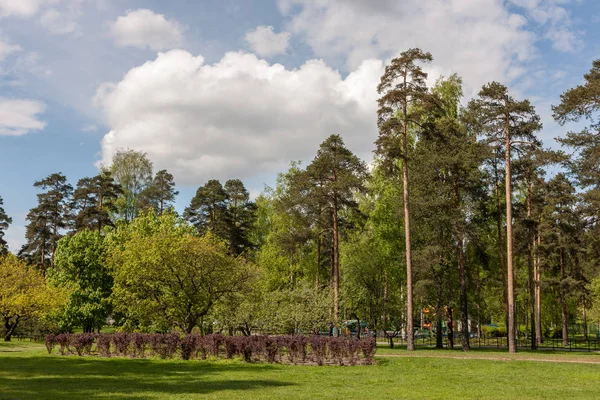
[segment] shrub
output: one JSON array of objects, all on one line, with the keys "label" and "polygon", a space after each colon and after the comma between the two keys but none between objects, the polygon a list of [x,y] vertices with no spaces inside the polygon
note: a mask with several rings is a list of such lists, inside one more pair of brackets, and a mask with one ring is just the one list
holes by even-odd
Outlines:
[{"label": "shrub", "polygon": [[148,335],[141,333],[132,333],[130,336],[130,342],[132,346],[133,350],[133,357],[141,358],[145,358],[145,352],[146,346],[149,342]]},{"label": "shrub", "polygon": [[184,360],[188,360],[196,353],[199,340],[197,339],[200,337],[194,334],[190,334],[181,339],[180,342],[181,358]]},{"label": "shrub", "polygon": [[56,341],[59,345],[59,354],[64,355],[66,351],[70,351],[69,347],[71,339],[71,335],[69,334],[64,333],[56,336]]},{"label": "shrub", "polygon": [[95,335],[92,333],[83,333],[81,334],[72,335],[71,342],[76,351],[79,356],[88,355],[91,353],[91,349],[95,339]]},{"label": "shrub", "polygon": [[180,342],[180,338],[179,334],[175,333],[169,334],[156,334],[152,335],[151,344],[152,342],[152,348],[155,354],[164,359],[173,357],[177,350],[179,346]]},{"label": "shrub", "polygon": [[237,349],[237,337],[233,336],[228,336],[224,338],[224,340],[225,354],[226,358],[230,359],[234,356],[235,356]]},{"label": "shrub", "polygon": [[206,335],[206,339],[208,347],[213,356],[218,357],[219,355],[221,343],[223,345],[225,338],[223,335],[219,334],[212,334],[207,336]]},{"label": "shrub", "polygon": [[288,351],[288,356],[291,362],[297,363],[298,362],[305,362],[306,358],[306,353],[307,340],[305,336],[299,335],[288,337],[288,343],[287,347]]},{"label": "shrub", "polygon": [[321,336],[316,335],[309,337],[309,341],[312,352],[313,360],[316,363],[321,366],[326,358],[327,340],[326,338]]},{"label": "shrub", "polygon": [[127,355],[130,343],[130,336],[128,333],[118,332],[113,334],[113,343],[117,354],[124,356]]},{"label": "shrub", "polygon": [[350,365],[356,365],[356,364],[358,360],[358,355],[359,351],[361,348],[361,341],[356,338],[350,338],[347,342],[347,351],[349,359]]},{"label": "shrub", "polygon": [[376,339],[372,337],[368,338],[366,338],[361,341],[360,345],[364,359],[367,364],[372,364],[373,362],[373,358],[375,354],[376,350]]},{"label": "shrub", "polygon": [[253,345],[251,337],[243,336],[238,337],[233,337],[236,339],[235,342],[237,353],[241,355],[246,362],[252,362]]},{"label": "shrub", "polygon": [[328,346],[330,355],[332,359],[340,365],[344,365],[344,358],[347,352],[347,342],[345,338],[341,337],[330,337],[328,341]]},{"label": "shrub", "polygon": [[56,335],[54,334],[47,334],[45,338],[45,345],[49,355],[50,354],[51,354],[56,344]]},{"label": "shrub", "polygon": [[111,346],[112,336],[111,334],[99,334],[96,338],[96,345],[98,350],[103,357],[109,357],[111,356],[111,352],[110,350]]}]

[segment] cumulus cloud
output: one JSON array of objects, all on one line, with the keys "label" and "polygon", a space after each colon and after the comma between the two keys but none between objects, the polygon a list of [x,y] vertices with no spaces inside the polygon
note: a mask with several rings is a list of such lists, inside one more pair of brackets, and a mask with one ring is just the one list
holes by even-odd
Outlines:
[{"label": "cumulus cloud", "polygon": [[126,15],[118,17],[117,20],[110,24],[110,31],[116,45],[120,47],[126,47],[149,48],[156,51],[170,49],[179,46],[182,40],[182,34],[179,25],[176,21],[168,19],[163,14],[157,14],[148,9],[129,10]]},{"label": "cumulus cloud", "polygon": [[432,53],[438,72],[448,73],[457,72],[465,78],[466,94],[471,94],[488,81],[495,80],[506,82],[524,75],[524,66],[535,58],[535,35],[526,29],[527,20],[522,15],[510,12],[501,0],[408,0],[400,2],[396,0],[374,0],[369,2],[338,0],[279,0],[280,11],[288,18],[287,30],[304,38],[317,56],[335,60],[344,59],[349,69],[354,69],[364,58],[375,57],[387,59],[410,47],[419,47]]},{"label": "cumulus cloud", "polygon": [[36,101],[29,100],[4,98],[0,97],[0,136],[18,136],[23,135],[29,132],[43,129],[46,125],[44,121],[39,120],[38,114],[42,113],[45,108],[43,103]]},{"label": "cumulus cloud", "polygon": [[261,56],[268,57],[285,53],[289,45],[291,34],[288,32],[275,33],[272,26],[263,26],[259,26],[255,29],[247,32],[244,38],[254,52]]},{"label": "cumulus cloud", "polygon": [[8,17],[31,18],[40,14],[39,21],[40,25],[45,28],[49,33],[61,35],[76,32],[79,27],[78,20],[82,14],[82,5],[85,0],[0,0],[0,17]]},{"label": "cumulus cloud", "polygon": [[212,178],[248,177],[282,170],[291,160],[308,159],[314,155],[320,142],[333,133],[341,134],[350,148],[365,158],[369,158],[376,138],[376,87],[384,65],[380,60],[364,60],[357,69],[344,78],[321,60],[310,60],[297,69],[290,70],[279,64],[270,64],[254,55],[241,52],[227,53],[217,64],[207,65],[201,56],[195,56],[183,50],[173,50],[167,53],[160,53],[156,59],[130,70],[120,82],[104,84],[98,90],[95,101],[104,111],[110,131],[103,138],[101,163],[109,164],[118,148],[131,148],[147,152],[157,168],[165,168],[174,174],[179,182],[186,184],[198,184]]}]

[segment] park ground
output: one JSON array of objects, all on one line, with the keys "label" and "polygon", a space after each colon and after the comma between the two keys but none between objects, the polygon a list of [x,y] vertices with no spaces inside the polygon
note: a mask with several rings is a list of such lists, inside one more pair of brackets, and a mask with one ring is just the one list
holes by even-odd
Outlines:
[{"label": "park ground", "polygon": [[249,399],[527,399],[592,399],[600,397],[600,353],[525,352],[510,355],[503,351],[475,350],[465,354],[457,350],[420,350],[410,353],[402,349],[378,348],[377,365],[349,367],[329,366],[324,367],[260,364],[250,364],[239,361],[197,361],[109,358],[48,355],[43,344],[16,341],[8,343],[0,343],[0,400],[53,399]]}]

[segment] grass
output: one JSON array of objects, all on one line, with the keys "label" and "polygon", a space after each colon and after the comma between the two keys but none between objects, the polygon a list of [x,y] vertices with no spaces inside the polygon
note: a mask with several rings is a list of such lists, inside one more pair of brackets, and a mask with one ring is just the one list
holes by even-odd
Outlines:
[{"label": "grass", "polygon": [[[247,364],[240,361],[194,361],[84,357],[47,355],[43,345],[29,342],[0,343],[0,400],[49,399],[248,399],[312,399],[319,398],[342,399],[358,398],[381,399],[578,399],[597,398],[600,388],[600,366],[588,364],[528,361],[517,359],[530,355],[525,353],[506,360],[464,359],[452,359],[443,357],[462,355],[459,351],[422,350],[409,354],[405,350],[380,348],[377,365],[350,367],[321,367],[257,364]],[[468,356],[499,358],[507,354],[493,351],[472,351]],[[577,355],[577,356],[600,361],[600,354]],[[567,359],[574,355],[553,353],[555,357]]]}]

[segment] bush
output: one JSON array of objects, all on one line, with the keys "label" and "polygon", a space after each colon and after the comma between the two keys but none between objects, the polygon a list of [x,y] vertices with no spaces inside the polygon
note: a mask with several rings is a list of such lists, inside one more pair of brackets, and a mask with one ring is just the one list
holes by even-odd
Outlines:
[{"label": "bush", "polygon": [[163,359],[172,358],[175,354],[179,346],[181,338],[179,334],[175,333],[168,334],[156,334],[152,335],[151,342],[154,353]]},{"label": "bush", "polygon": [[73,354],[72,347],[79,356],[90,355],[95,344],[96,353],[104,357],[110,357],[112,348],[115,354],[123,356],[144,357],[147,349],[151,347],[152,355],[164,359],[174,357],[179,349],[182,360],[187,360],[197,357],[205,359],[209,353],[216,357],[221,356],[221,344],[225,347],[224,357],[229,358],[239,355],[248,363],[254,360],[272,362],[282,361],[282,351],[286,349],[289,362],[297,364],[305,363],[309,360],[319,365],[335,363],[342,365],[371,364],[376,350],[376,342],[374,338],[363,339],[339,337],[291,335],[287,336],[225,336],[218,334],[203,336],[192,334],[181,337],[179,333],[161,334],[124,333],[100,334],[84,333],[80,334],[64,334],[56,335],[50,334],[45,337],[45,342],[49,355],[58,343],[60,355]]},{"label": "bush", "polygon": [[196,353],[199,340],[199,336],[195,334],[191,334],[184,337],[180,342],[181,358],[184,360],[189,360]]},{"label": "bush", "polygon": [[71,342],[76,351],[79,356],[88,355],[92,352],[91,351],[96,336],[92,333],[81,333],[83,334],[72,335]]},{"label": "bush", "polygon": [[127,355],[130,343],[130,336],[128,333],[118,332],[113,334],[113,343],[117,354],[123,356]]},{"label": "bush", "polygon": [[313,361],[319,365],[319,366],[323,365],[324,361],[326,357],[327,341],[327,337],[317,336],[310,336],[309,339],[310,346],[312,351]]},{"label": "bush", "polygon": [[372,337],[364,339],[360,342],[360,344],[361,348],[364,359],[367,364],[372,364],[373,362],[373,358],[375,354],[376,350],[376,339]]},{"label": "bush", "polygon": [[69,347],[71,339],[71,335],[69,334],[64,333],[56,336],[56,343],[58,343],[60,347],[59,348],[59,352],[61,355],[65,355],[65,351],[70,351]]},{"label": "bush", "polygon": [[101,356],[105,357],[109,357],[111,356],[111,352],[110,350],[111,346],[112,336],[111,334],[99,334],[96,338],[96,345],[97,349],[100,353]]},{"label": "bush", "polygon": [[49,355],[50,354],[51,354],[54,347],[56,343],[56,335],[52,334],[50,334],[45,337],[45,345]]}]

